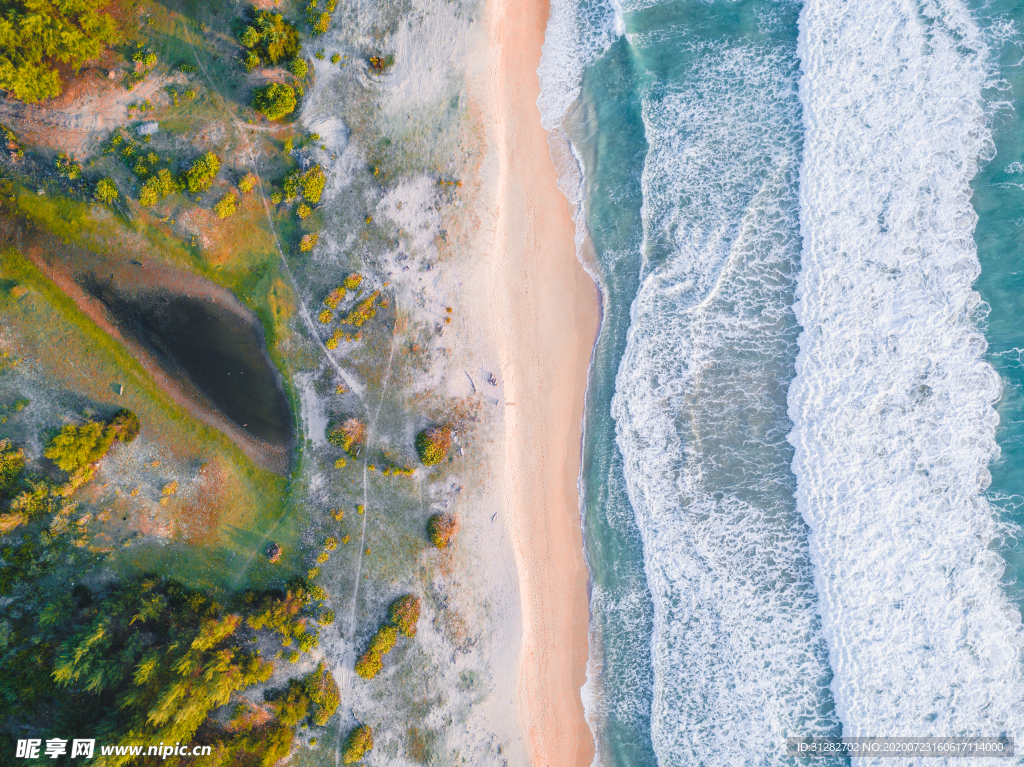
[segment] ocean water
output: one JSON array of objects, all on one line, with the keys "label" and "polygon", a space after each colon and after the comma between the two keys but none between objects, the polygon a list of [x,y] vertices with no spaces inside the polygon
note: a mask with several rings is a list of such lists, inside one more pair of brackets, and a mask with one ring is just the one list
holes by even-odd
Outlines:
[{"label": "ocean water", "polygon": [[589,382],[581,487],[585,542],[592,581],[591,655],[584,701],[597,746],[596,765],[784,764],[786,735],[1024,735],[1021,599],[1024,443],[1024,271],[1019,266],[1024,223],[1024,130],[1016,97],[1024,87],[1021,2],[960,0],[652,1],[553,0],[540,74],[542,123],[573,151],[553,151],[570,198],[577,202],[581,254],[601,287],[604,315]]}]

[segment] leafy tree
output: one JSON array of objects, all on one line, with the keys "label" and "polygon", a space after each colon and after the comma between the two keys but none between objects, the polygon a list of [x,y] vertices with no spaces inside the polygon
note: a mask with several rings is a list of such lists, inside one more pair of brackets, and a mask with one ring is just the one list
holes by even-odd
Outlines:
[{"label": "leafy tree", "polygon": [[181,187],[169,169],[163,168],[155,175],[147,179],[144,183],[139,196],[139,202],[143,205],[149,206],[155,204],[165,197],[178,191]]},{"label": "leafy tree", "polygon": [[445,458],[452,442],[451,430],[443,426],[438,426],[425,429],[418,434],[415,441],[415,445],[420,458],[424,465],[431,466],[438,464]]},{"label": "leafy tree", "polygon": [[101,202],[107,204],[111,204],[119,199],[119,193],[117,187],[111,179],[107,178],[102,178],[97,181],[95,189],[95,196]]},{"label": "leafy tree", "polygon": [[138,416],[133,412],[127,409],[121,409],[115,413],[111,419],[110,425],[114,429],[116,438],[120,441],[126,443],[130,443],[138,436],[141,426]]},{"label": "leafy tree", "polygon": [[301,79],[306,77],[308,73],[308,65],[305,59],[297,57],[291,60],[288,65],[289,71],[296,77]]},{"label": "leafy tree", "polygon": [[0,440],[0,499],[6,498],[14,491],[25,468],[25,458],[22,450],[13,448],[9,440]]},{"label": "leafy tree", "polygon": [[107,0],[0,0],[0,89],[6,90],[16,99],[29,103],[59,95],[62,84],[56,65],[63,64],[76,68],[86,61],[99,55],[103,48],[118,38],[114,19],[99,10],[108,5]]},{"label": "leafy tree", "polygon": [[282,61],[294,58],[298,53],[301,47],[298,30],[279,13],[266,10],[258,12],[251,8],[249,22],[242,31],[240,38],[242,45],[264,62],[275,65]]},{"label": "leafy tree", "polygon": [[388,620],[393,625],[404,635],[408,637],[415,636],[420,612],[420,600],[414,595],[405,595],[392,602],[388,611]]},{"label": "leafy tree", "polygon": [[214,180],[220,169],[220,158],[212,152],[207,152],[193,163],[184,174],[185,186],[191,194],[208,191],[212,186]]},{"label": "leafy tree", "polygon": [[346,765],[355,763],[362,759],[366,752],[372,750],[373,746],[372,730],[369,726],[361,724],[350,732],[346,739],[343,754],[343,761]]},{"label": "leafy tree", "polygon": [[458,528],[457,518],[452,515],[440,513],[429,517],[427,528],[430,539],[434,546],[438,548],[446,548],[454,538]]},{"label": "leafy tree", "polygon": [[63,427],[44,451],[44,455],[49,458],[61,469],[70,474],[99,461],[107,454],[116,436],[115,430],[102,422],[95,421],[80,425],[69,424]]},{"label": "leafy tree", "polygon": [[297,100],[294,88],[288,85],[273,83],[254,90],[252,105],[256,110],[271,120],[278,120],[294,112],[297,106]]},{"label": "leafy tree", "polygon": [[224,219],[233,215],[237,212],[237,206],[238,198],[233,192],[229,192],[214,205],[213,209],[219,219]]},{"label": "leafy tree", "polygon": [[72,161],[68,155],[62,152],[58,154],[55,160],[55,165],[57,170],[60,175],[70,180],[74,180],[80,178],[82,171],[81,165]]},{"label": "leafy tree", "polygon": [[312,704],[312,716],[314,724],[324,727],[336,711],[340,702],[340,691],[336,681],[322,660],[316,670],[306,676],[303,681],[304,688],[309,700]]}]

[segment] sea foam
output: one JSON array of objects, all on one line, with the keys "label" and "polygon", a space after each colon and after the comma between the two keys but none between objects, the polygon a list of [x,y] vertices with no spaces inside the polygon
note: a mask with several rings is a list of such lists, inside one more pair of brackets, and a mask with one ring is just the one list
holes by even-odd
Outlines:
[{"label": "sea foam", "polygon": [[[643,538],[646,576],[654,602],[652,737],[659,764],[786,764],[784,742],[786,734],[838,734],[828,689],[830,677],[816,606],[804,525],[794,504],[785,392],[795,361],[797,329],[791,307],[800,250],[797,187],[800,151],[800,120],[794,35],[759,42],[722,39],[710,15],[706,42],[695,41],[686,24],[629,34],[639,60],[650,67],[643,86],[643,116],[649,148],[644,171],[644,273],[632,309],[628,344],[619,368],[613,407],[630,499]],[[731,13],[726,3],[706,13]]]},{"label": "sea foam", "polygon": [[936,735],[1020,733],[1022,724],[1021,617],[1000,586],[1004,564],[993,550],[1000,531],[983,493],[989,482],[988,463],[997,457],[995,404],[1001,383],[983,357],[987,345],[975,321],[980,299],[971,286],[978,273],[969,182],[993,150],[982,95],[991,75],[987,41],[960,0],[929,0],[925,2],[809,0],[800,18],[800,49],[805,136],[800,192],[803,251],[796,312],[802,328],[796,378],[788,391],[799,510],[811,529],[810,550],[829,653],[837,711],[847,735]]}]

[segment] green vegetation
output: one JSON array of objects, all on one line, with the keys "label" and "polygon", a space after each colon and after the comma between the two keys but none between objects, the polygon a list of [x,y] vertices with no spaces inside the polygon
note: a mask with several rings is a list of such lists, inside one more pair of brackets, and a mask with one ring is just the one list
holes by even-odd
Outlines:
[{"label": "green vegetation", "polygon": [[366,725],[360,725],[350,732],[346,739],[343,754],[343,761],[346,765],[355,763],[364,757],[365,753],[373,749],[373,741],[371,728]]},{"label": "green vegetation", "polygon": [[69,180],[75,180],[81,177],[82,169],[81,165],[72,161],[67,154],[62,152],[58,154],[55,160],[55,166],[59,174],[63,177]]},{"label": "green vegetation", "polygon": [[[318,240],[318,233],[307,233],[300,239],[299,248],[300,252],[309,252],[314,248]],[[326,321],[329,322],[330,318]]]},{"label": "green vegetation", "polygon": [[371,56],[368,61],[371,71],[378,74],[383,73],[393,66],[395,62],[395,58],[393,54],[388,54],[384,56]]},{"label": "green vegetation", "polygon": [[168,168],[163,168],[145,181],[140,192],[139,203],[145,206],[152,206],[164,198],[180,190],[181,187]]},{"label": "green vegetation", "polygon": [[94,194],[97,200],[105,204],[111,204],[117,201],[119,197],[119,192],[114,182],[108,178],[101,178],[96,183]]},{"label": "green vegetation", "polygon": [[294,112],[297,106],[297,100],[294,88],[288,85],[273,83],[255,90],[253,94],[252,105],[254,109],[271,120],[278,120]]},{"label": "green vegetation", "polygon": [[458,525],[457,518],[452,515],[441,513],[429,517],[427,528],[429,537],[433,545],[438,548],[446,548],[454,538],[458,529]]},{"label": "green vegetation", "polygon": [[224,219],[234,215],[237,211],[237,207],[238,199],[234,192],[229,192],[214,205],[213,209],[219,219]]},{"label": "green vegetation", "polygon": [[408,637],[415,637],[420,611],[420,599],[414,595],[405,595],[397,599],[389,606],[388,619],[402,634]]},{"label": "green vegetation", "polygon": [[294,170],[286,176],[282,184],[286,199],[293,200],[300,197],[313,206],[319,203],[326,184],[326,176],[321,166],[317,163],[304,172]]},{"label": "green vegetation", "polygon": [[118,37],[114,19],[99,10],[109,5],[106,0],[0,0],[0,87],[16,99],[29,103],[59,95],[63,86],[57,68],[58,63],[75,68],[100,54],[104,47],[116,41]]},{"label": "green vegetation", "polygon": [[9,440],[0,440],[0,501],[10,496],[16,487],[25,467],[25,459],[23,450],[13,448]]},{"label": "green vegetation", "polygon": [[268,629],[274,631],[281,636],[284,647],[290,647],[294,641],[301,652],[307,652],[318,646],[317,636],[307,631],[305,617],[313,615],[310,606],[313,600],[324,600],[327,595],[318,587],[310,586],[300,579],[291,582],[284,593],[272,592],[261,595],[250,592],[245,595],[244,600],[253,607],[246,622],[249,627],[255,630]]},{"label": "green vegetation", "polygon": [[254,7],[249,10],[249,20],[240,37],[241,43],[247,50],[247,56],[255,58],[257,67],[261,62],[273,65],[296,57],[302,46],[297,29],[279,13],[265,10],[257,13]]},{"label": "green vegetation", "polygon": [[70,475],[99,461],[106,456],[116,437],[116,432],[112,427],[102,422],[94,421],[81,425],[70,424],[63,427],[44,451],[44,456],[50,459],[62,470]]},{"label": "green vegetation", "polygon": [[238,187],[243,194],[249,194],[256,188],[259,180],[255,173],[249,172],[239,180]]},{"label": "green vegetation", "polygon": [[321,660],[316,670],[307,675],[304,680],[304,687],[312,706],[312,719],[314,724],[318,726],[325,726],[340,704],[340,690],[332,674]]},{"label": "green vegetation", "polygon": [[127,409],[121,409],[115,413],[111,419],[110,424],[113,429],[118,440],[125,443],[130,443],[135,440],[140,432],[140,422],[138,416],[133,412]]},{"label": "green vegetation", "polygon": [[184,183],[189,192],[193,194],[208,191],[212,186],[214,180],[220,169],[220,158],[212,152],[207,152],[192,164],[184,174]]},{"label": "green vegetation", "polygon": [[[39,611],[22,611],[5,623],[4,647],[0,652],[0,718],[16,717],[34,720],[45,714],[128,745],[196,740],[213,746],[214,763],[272,766],[288,755],[294,735],[292,728],[312,713],[315,722],[326,722],[338,707],[338,689],[331,674],[322,665],[302,680],[291,680],[285,694],[273,704],[275,718],[247,716],[252,706],[238,694],[271,678],[273,663],[261,658],[255,642],[241,631],[246,609],[244,603],[227,610],[202,591],[191,590],[173,581],[146,576],[120,584],[105,594],[95,594],[81,584],[67,593],[42,597]],[[209,714],[234,700],[239,701],[233,721],[226,728]],[[112,765],[128,765],[132,760],[128,757],[108,761]],[[3,556],[18,556],[7,549]]]},{"label": "green vegetation", "polygon": [[289,71],[297,78],[302,79],[306,77],[308,73],[308,65],[305,59],[300,57],[296,57],[289,62],[288,67]]},{"label": "green vegetation", "polygon": [[342,449],[352,457],[357,457],[365,444],[366,434],[365,424],[357,418],[351,417],[339,424],[332,426],[327,432],[327,441],[331,444]]},{"label": "green vegetation", "polygon": [[371,680],[383,669],[383,657],[393,649],[400,633],[408,637],[415,636],[416,626],[419,618],[420,604],[418,597],[411,595],[406,595],[395,600],[389,607],[387,620],[372,637],[366,651],[356,660],[355,671],[362,679]]},{"label": "green vegetation", "polygon": [[416,436],[415,445],[420,459],[424,465],[429,466],[437,465],[445,458],[452,443],[452,432],[447,426],[434,426],[423,430]]},{"label": "green vegetation", "polygon": [[361,301],[349,312],[345,316],[340,319],[341,323],[356,327],[360,327],[373,318],[376,314],[378,307],[379,291],[374,291],[368,297]]}]

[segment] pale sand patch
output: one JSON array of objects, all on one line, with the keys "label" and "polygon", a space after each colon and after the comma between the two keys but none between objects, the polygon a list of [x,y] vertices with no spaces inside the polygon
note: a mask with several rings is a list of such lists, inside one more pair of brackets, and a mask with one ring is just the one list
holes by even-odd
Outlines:
[{"label": "pale sand patch", "polygon": [[482,214],[491,241],[468,295],[478,295],[489,339],[497,349],[504,397],[504,441],[500,472],[503,509],[517,563],[522,614],[522,636],[518,697],[519,717],[534,767],[590,765],[595,751],[579,692],[586,680],[589,611],[578,497],[583,409],[589,364],[599,324],[599,297],[595,286],[577,259],[570,204],[556,185],[557,177],[536,103],[540,91],[537,72],[548,14],[548,0],[497,0],[488,6],[486,71],[470,88],[490,151],[485,163],[493,169],[496,188],[493,209]]}]

